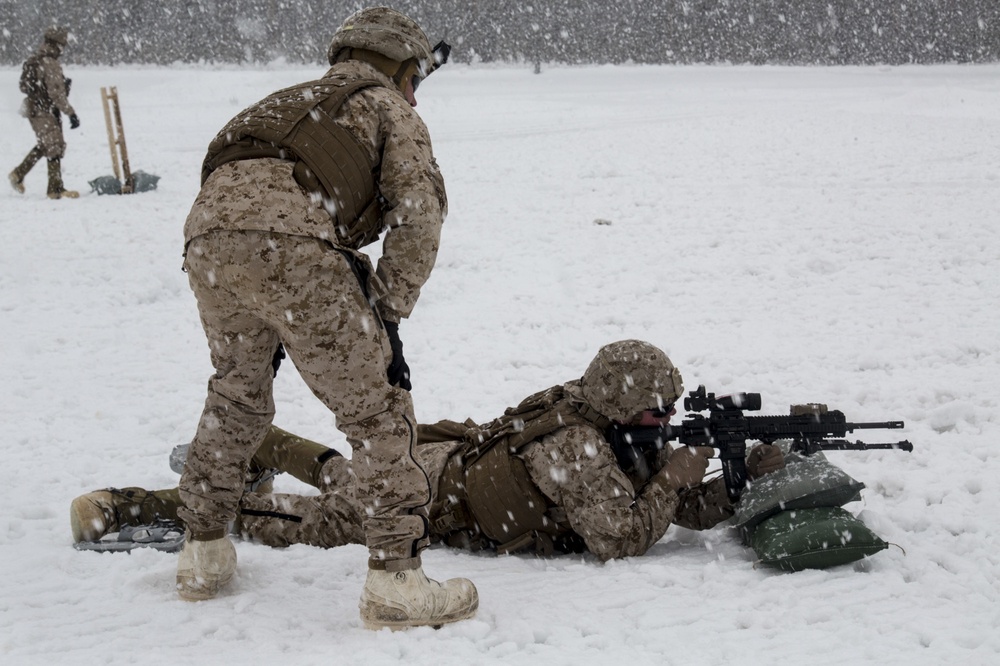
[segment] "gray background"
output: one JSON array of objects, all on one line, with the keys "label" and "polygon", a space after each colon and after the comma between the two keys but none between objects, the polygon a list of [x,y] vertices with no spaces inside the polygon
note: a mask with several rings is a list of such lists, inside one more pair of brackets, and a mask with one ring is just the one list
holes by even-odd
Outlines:
[{"label": "gray background", "polygon": [[[1000,61],[1000,2],[996,0],[609,0],[553,0],[546,2],[515,2],[508,0],[401,0],[390,4],[421,22],[432,41],[444,37],[455,47],[453,58],[458,62],[625,63],[885,64]],[[70,27],[75,39],[64,60],[72,64],[260,63],[282,58],[294,63],[322,63],[331,34],[347,15],[368,3],[321,0],[120,0],[113,2],[70,0],[0,0],[0,64],[17,65],[33,50],[45,28],[56,23]]]}]

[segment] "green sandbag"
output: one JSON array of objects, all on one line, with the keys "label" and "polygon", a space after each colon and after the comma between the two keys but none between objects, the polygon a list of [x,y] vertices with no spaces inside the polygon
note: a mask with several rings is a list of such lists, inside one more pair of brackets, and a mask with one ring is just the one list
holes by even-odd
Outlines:
[{"label": "green sandbag", "polygon": [[750,544],[761,563],[788,571],[798,571],[804,569],[821,569],[848,563],[864,558],[887,548],[887,543],[876,535],[856,517],[841,508],[824,507],[781,512],[760,523],[753,532]]},{"label": "green sandbag", "polygon": [[820,452],[807,456],[797,453],[785,452],[785,468],[763,476],[744,491],[737,508],[733,523],[742,535],[745,543],[749,543],[755,527],[764,520],[784,510],[801,509],[820,507],[838,507],[849,502],[859,500],[864,485],[830,462]]}]

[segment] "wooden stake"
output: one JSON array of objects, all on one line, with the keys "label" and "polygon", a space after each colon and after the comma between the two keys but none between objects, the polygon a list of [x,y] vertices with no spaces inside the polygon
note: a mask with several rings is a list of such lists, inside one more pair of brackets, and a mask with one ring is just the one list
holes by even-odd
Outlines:
[{"label": "wooden stake", "polygon": [[[130,169],[117,91],[116,87],[105,88],[101,87],[101,93],[112,163],[115,175],[121,184],[121,194],[133,193],[134,189],[134,180]],[[119,166],[119,156],[121,164],[121,170]],[[115,120],[112,124],[112,115]]]}]

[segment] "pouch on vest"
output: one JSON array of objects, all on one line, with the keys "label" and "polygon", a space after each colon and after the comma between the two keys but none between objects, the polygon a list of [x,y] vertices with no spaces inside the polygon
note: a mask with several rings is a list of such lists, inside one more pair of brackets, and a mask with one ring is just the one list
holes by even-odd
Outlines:
[{"label": "pouch on vest", "polygon": [[531,481],[523,461],[507,452],[503,446],[494,446],[466,469],[466,485],[469,490],[468,499],[469,506],[477,522],[485,535],[500,546],[499,551],[514,552],[528,547],[533,541],[529,537],[535,532],[558,532],[556,524],[545,515],[549,502]]},{"label": "pouch on vest", "polygon": [[[509,553],[530,550],[545,554],[553,552],[582,552],[585,548],[582,539],[565,526],[566,518],[535,485],[518,453],[523,447],[561,428],[573,425],[587,425],[600,429],[604,424],[594,424],[600,415],[588,413],[570,400],[561,384],[528,396],[516,407],[507,409],[504,415],[480,427],[469,421],[464,424],[444,421],[418,430],[418,437],[428,441],[446,441],[460,434],[466,443],[456,474],[446,474],[442,484],[448,483],[455,495],[462,498],[455,508],[468,507],[474,531],[488,539],[498,552]],[[443,518],[458,524],[463,522],[464,516],[450,516],[446,507]]]}]

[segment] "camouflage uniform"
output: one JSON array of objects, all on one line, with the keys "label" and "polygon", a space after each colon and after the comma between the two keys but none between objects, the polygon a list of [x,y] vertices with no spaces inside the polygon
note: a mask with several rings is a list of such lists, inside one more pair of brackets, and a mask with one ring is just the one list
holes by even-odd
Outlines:
[{"label": "camouflage uniform", "polygon": [[[734,514],[722,478],[681,485],[671,476],[672,450],[649,451],[648,467],[621,466],[618,450],[605,438],[613,421],[620,423],[652,403],[667,413],[683,390],[680,374],[662,351],[639,341],[624,341],[603,347],[582,378],[535,393],[497,419],[483,425],[446,421],[418,427],[414,453],[435,491],[428,507],[432,539],[452,546],[512,552],[530,549],[543,554],[555,551],[590,551],[602,560],[641,555],[662,538],[671,523],[697,530],[711,528]],[[254,469],[277,468],[320,490],[319,496],[247,492],[240,502],[239,528],[244,536],[277,547],[302,543],[327,548],[364,541],[368,503],[355,492],[358,471],[365,467],[342,457],[335,451],[272,426],[252,459]],[[100,533],[81,538],[97,538],[120,523],[175,517],[176,496],[169,490],[145,494],[139,488],[100,501],[115,520],[98,519]],[[497,464],[497,460],[519,462],[514,465]]]},{"label": "camouflage uniform", "polygon": [[[697,530],[711,528],[734,514],[721,477],[677,493],[651,481],[637,488],[619,466],[600,430],[587,426],[567,426],[528,445],[521,454],[532,482],[556,507],[562,527],[578,537],[577,544],[603,560],[642,555],[662,538],[671,524]],[[248,493],[241,502],[240,528],[244,536],[277,547],[300,543],[327,548],[364,541],[361,526],[363,507],[352,494],[352,465],[347,459],[335,455],[312,474],[295,474],[299,479],[321,490],[318,496]],[[420,443],[414,448],[418,460],[430,477],[435,490],[430,517],[433,540],[481,548],[496,548],[486,540],[464,539],[458,531],[441,527],[442,509],[447,505],[446,491],[442,492],[441,481],[446,464],[466,445],[461,441]],[[275,464],[268,451],[291,435],[273,436],[260,453],[262,465]],[[325,449],[315,444],[292,456],[299,461]],[[301,467],[301,462],[285,466]]]},{"label": "camouflage uniform", "polygon": [[19,191],[23,192],[23,180],[39,160],[44,157],[48,160],[48,192],[51,197],[76,196],[76,192],[67,192],[64,188],[61,175],[61,158],[65,155],[66,147],[60,113],[65,114],[77,123],[75,110],[68,100],[69,83],[58,60],[68,40],[68,32],[64,29],[50,29],[46,33],[42,44],[33,56],[37,68],[39,88],[28,94],[23,108],[37,139],[37,143],[10,175],[11,184]]},{"label": "camouflage uniform", "polygon": [[226,162],[209,175],[185,223],[186,266],[216,370],[180,486],[184,507],[179,512],[196,540],[215,539],[235,517],[248,462],[267,431],[273,417],[272,360],[280,340],[311,391],[337,416],[337,425],[354,449],[357,513],[373,561],[392,570],[419,567],[419,550],[427,543],[426,506],[431,499],[427,476],[411,453],[416,425],[409,392],[388,383],[386,370],[393,357],[382,322],[408,317],[434,264],[447,205],[443,181],[433,156],[426,127],[387,76],[370,64],[353,60],[335,64],[328,74],[363,77],[383,83],[351,94],[334,119],[351,133],[379,167],[377,185],[382,198],[382,223],[389,228],[376,272],[366,257],[340,235],[341,228],[316,197],[311,197],[294,177],[292,162],[269,157]]},{"label": "camouflage uniform", "polygon": [[[429,512],[433,538],[452,545],[511,552],[532,548],[539,552],[588,550],[603,560],[644,554],[674,523],[693,529],[707,529],[734,514],[721,478],[678,489],[664,476],[670,451],[664,448],[652,461],[647,474],[625,474],[604,434],[612,422],[624,422],[648,408],[667,409],[683,394],[682,376],[662,351],[642,341],[626,340],[604,346],[580,379],[536,393],[488,424],[445,422],[421,427],[417,456],[430,476],[436,493]],[[319,497],[247,495],[241,528],[247,535],[273,545],[304,542],[327,547],[353,542],[351,517],[359,512],[344,480],[350,476],[350,463],[335,457],[314,474],[298,477],[322,490]],[[268,513],[268,504],[278,509]]]}]

